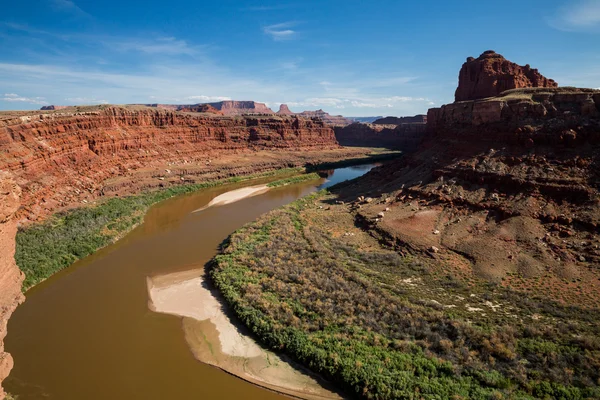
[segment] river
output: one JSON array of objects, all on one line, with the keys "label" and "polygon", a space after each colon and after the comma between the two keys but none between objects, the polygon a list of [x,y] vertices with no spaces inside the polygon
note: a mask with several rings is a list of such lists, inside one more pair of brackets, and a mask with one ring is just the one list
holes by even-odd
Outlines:
[{"label": "river", "polygon": [[119,241],[78,262],[29,290],[25,303],[18,307],[9,322],[6,349],[14,356],[15,366],[5,384],[6,390],[20,400],[39,399],[81,400],[130,399],[282,399],[282,395],[254,385],[209,365],[197,361],[184,336],[181,317],[153,312],[148,305],[147,278],[202,268],[216,253],[219,245],[229,234],[262,214],[324,187],[363,175],[373,166],[363,165],[329,171],[327,180],[306,182],[271,189],[267,192],[229,204],[210,207],[196,213],[218,195],[243,187],[268,182],[259,180],[209,189],[171,199],[152,207],[147,214],[143,223]]}]

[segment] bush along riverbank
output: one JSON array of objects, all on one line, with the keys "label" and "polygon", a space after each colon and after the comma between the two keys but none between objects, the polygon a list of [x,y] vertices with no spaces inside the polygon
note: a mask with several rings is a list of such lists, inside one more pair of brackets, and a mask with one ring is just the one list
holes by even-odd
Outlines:
[{"label": "bush along riverbank", "polygon": [[43,223],[23,227],[17,232],[15,260],[26,276],[23,286],[24,291],[77,261],[118,240],[140,223],[150,206],[177,195],[190,193],[203,189],[255,179],[280,176],[287,177],[274,182],[269,185],[277,186],[319,178],[317,174],[304,174],[304,168],[288,168],[263,173],[236,177],[196,184],[176,186],[126,197],[115,197],[98,204],[58,213]]},{"label": "bush along riverbank", "polygon": [[600,339],[597,314],[526,296],[484,282],[464,283],[445,271],[431,266],[432,259],[401,255],[358,228],[346,205],[335,203],[335,195],[322,191],[267,214],[231,235],[211,263],[210,276],[236,315],[265,344],[278,351],[282,351],[313,370],[333,380],[351,396],[378,399],[576,399],[599,398]]}]

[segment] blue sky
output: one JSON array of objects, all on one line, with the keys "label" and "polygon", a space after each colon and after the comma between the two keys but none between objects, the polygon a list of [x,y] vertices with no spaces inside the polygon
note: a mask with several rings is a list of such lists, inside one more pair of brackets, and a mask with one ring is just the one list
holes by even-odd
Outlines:
[{"label": "blue sky", "polygon": [[180,1],[172,2],[145,0],[21,0],[7,2],[0,17],[0,109],[35,109],[47,104],[150,103],[196,103],[229,99],[267,102],[273,109],[285,101],[293,111],[321,108],[332,113],[350,116],[385,115],[413,115],[452,101],[460,67],[468,56],[476,56],[488,49],[495,50],[514,62],[531,65],[563,86],[600,87],[600,0],[507,0],[500,2],[467,0],[419,1],[356,0],[288,1]]}]

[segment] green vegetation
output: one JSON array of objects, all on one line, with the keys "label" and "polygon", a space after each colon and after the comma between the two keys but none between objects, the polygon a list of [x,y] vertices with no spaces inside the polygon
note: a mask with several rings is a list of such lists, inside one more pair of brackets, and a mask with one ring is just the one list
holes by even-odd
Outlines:
[{"label": "green vegetation", "polygon": [[289,168],[275,171],[196,184],[178,186],[140,194],[140,195],[110,199],[96,206],[80,208],[57,214],[44,223],[28,226],[19,230],[16,237],[16,249],[15,258],[18,265],[26,277],[23,285],[24,291],[80,259],[117,240],[141,222],[145,213],[151,205],[180,194],[190,193],[201,189],[259,178],[284,175],[295,175],[287,180],[300,179],[306,175],[296,175],[303,172],[304,168]]},{"label": "green vegetation", "polygon": [[311,173],[295,176],[288,178],[283,179],[268,183],[267,186],[270,187],[278,187],[296,183],[298,183],[312,180],[316,180],[322,178],[315,172]]},{"label": "green vegetation", "polygon": [[[573,399],[600,398],[600,332],[597,312],[564,306],[542,299],[529,298],[489,284],[471,287],[454,278],[449,271],[440,274],[425,261],[383,247],[370,237],[354,241],[340,233],[355,228],[352,218],[342,221],[345,215],[319,206],[335,199],[326,191],[321,191],[268,214],[234,233],[223,246],[222,252],[213,261],[210,274],[216,286],[237,315],[261,341],[273,349],[287,353],[301,363],[333,380],[353,396],[378,399]],[[507,312],[478,312],[434,299],[475,302],[480,296],[482,301],[500,304]],[[418,279],[421,286],[410,283]]]}]

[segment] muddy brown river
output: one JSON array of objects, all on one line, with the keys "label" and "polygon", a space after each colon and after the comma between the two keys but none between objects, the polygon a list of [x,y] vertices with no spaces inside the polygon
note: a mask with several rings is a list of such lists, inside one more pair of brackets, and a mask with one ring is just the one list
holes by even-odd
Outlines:
[{"label": "muddy brown river", "polygon": [[28,291],[26,301],[18,308],[9,321],[6,349],[14,356],[15,366],[5,384],[7,391],[22,400],[39,399],[79,400],[86,399],[281,399],[282,395],[259,387],[197,360],[186,341],[181,317],[153,312],[148,307],[147,277],[200,269],[216,254],[218,246],[229,234],[260,215],[316,190],[366,173],[373,165],[364,165],[333,170],[326,180],[314,181],[280,187],[233,203],[211,207],[195,213],[217,196],[232,190],[267,182],[259,180],[209,189],[167,200],[150,209],[143,223],[121,240],[78,262]]}]

